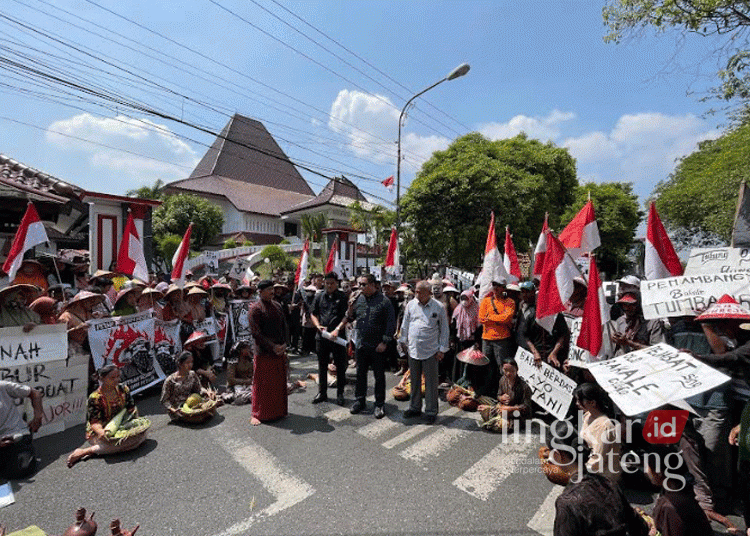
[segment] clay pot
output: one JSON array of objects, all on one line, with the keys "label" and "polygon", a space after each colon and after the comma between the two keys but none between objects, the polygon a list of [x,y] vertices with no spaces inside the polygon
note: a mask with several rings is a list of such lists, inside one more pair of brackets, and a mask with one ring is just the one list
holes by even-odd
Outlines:
[{"label": "clay pot", "polygon": [[131,531],[121,530],[119,518],[111,521],[110,528],[112,536],[133,536],[139,528],[139,524]]},{"label": "clay pot", "polygon": [[456,406],[459,402],[461,397],[461,392],[454,387],[450,389],[446,395],[446,399],[450,405]]},{"label": "clay pot", "polygon": [[467,395],[461,395],[460,400],[458,404],[459,408],[465,411],[470,412],[476,411],[479,405],[479,403],[476,399],[471,396]]},{"label": "clay pot", "polygon": [[93,512],[90,517],[86,519],[86,509],[82,507],[79,507],[76,513],[76,522],[65,531],[62,536],[92,536],[96,534],[97,528],[97,524],[93,520]]}]

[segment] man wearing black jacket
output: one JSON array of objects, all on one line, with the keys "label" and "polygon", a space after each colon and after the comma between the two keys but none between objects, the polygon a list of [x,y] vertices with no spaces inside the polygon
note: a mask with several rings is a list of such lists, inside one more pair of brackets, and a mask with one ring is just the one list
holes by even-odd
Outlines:
[{"label": "man wearing black jacket", "polygon": [[313,404],[324,402],[328,400],[327,393],[328,382],[327,377],[328,364],[332,355],[336,370],[337,404],[343,406],[345,402],[344,397],[344,387],[346,383],[346,370],[348,365],[345,347],[324,336],[335,330],[344,318],[347,310],[347,298],[339,288],[339,281],[336,272],[331,272],[325,275],[324,292],[317,293],[313,301],[311,311],[311,319],[317,331],[316,338],[316,349],[318,357],[319,383],[319,391],[313,400]]}]

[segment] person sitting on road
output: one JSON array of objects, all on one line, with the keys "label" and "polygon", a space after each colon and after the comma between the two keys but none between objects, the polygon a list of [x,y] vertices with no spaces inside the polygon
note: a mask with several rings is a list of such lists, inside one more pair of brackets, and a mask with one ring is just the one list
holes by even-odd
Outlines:
[{"label": "person sitting on road", "polygon": [[[13,479],[25,478],[34,472],[36,465],[36,461],[31,434],[37,431],[41,424],[43,416],[42,397],[41,393],[27,385],[5,380],[0,380],[0,478]],[[25,423],[17,409],[15,399],[22,399],[27,397],[31,399],[34,415],[29,424]]]},{"label": "person sitting on road", "polygon": [[214,386],[216,382],[216,376],[213,365],[213,355],[210,348],[206,345],[206,341],[211,337],[206,333],[201,331],[194,331],[185,342],[183,346],[184,350],[191,352],[193,359],[193,369],[199,377],[203,387],[210,390],[214,390]]},{"label": "person sitting on road", "polygon": [[231,350],[228,361],[227,376],[227,391],[221,395],[225,403],[232,403],[235,405],[243,405],[251,403],[252,397],[253,364],[252,353],[252,349],[250,341],[244,340],[236,342]]},{"label": "person sitting on road", "polygon": [[203,388],[200,380],[193,368],[193,355],[188,351],[183,351],[176,358],[178,370],[165,379],[162,387],[162,391],[160,401],[166,408],[172,420],[181,420],[184,416],[181,408],[191,394],[196,393],[204,397],[213,398],[213,392]]},{"label": "person sitting on road", "polygon": [[518,376],[518,366],[516,360],[512,360],[503,364],[503,376],[500,381],[500,386],[497,398],[498,402],[495,406],[487,405],[480,405],[478,409],[483,420],[482,427],[491,431],[512,430],[514,421],[530,417],[532,412],[531,395],[531,389],[525,381]]},{"label": "person sitting on road", "polygon": [[596,383],[583,383],[575,389],[574,396],[578,409],[584,411],[581,428],[579,432],[580,436],[591,450],[591,452],[586,462],[587,471],[605,476],[617,484],[621,478],[621,446],[622,434],[620,424],[609,416],[610,404],[604,391]]},{"label": "person sitting on road", "polygon": [[128,387],[120,382],[120,369],[115,365],[110,364],[103,367],[98,371],[100,387],[89,396],[87,404],[86,421],[86,438],[91,446],[78,448],[71,453],[67,460],[68,467],[72,467],[80,461],[94,455],[98,456],[123,452],[134,449],[141,445],[146,438],[146,431],[128,438],[120,442],[108,437],[105,431],[105,426],[123,409],[137,417],[137,408]]}]

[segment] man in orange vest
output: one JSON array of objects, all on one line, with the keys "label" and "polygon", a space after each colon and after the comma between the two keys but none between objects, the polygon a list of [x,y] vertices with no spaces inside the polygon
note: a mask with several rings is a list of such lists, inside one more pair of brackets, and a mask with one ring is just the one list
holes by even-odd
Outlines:
[{"label": "man in orange vest", "polygon": [[500,376],[502,375],[502,365],[512,359],[511,350],[513,320],[515,311],[515,302],[506,295],[506,282],[504,278],[492,281],[492,291],[483,298],[480,304],[478,318],[483,327],[482,344],[482,350],[489,360],[484,380],[476,387],[478,395],[488,396],[493,398],[497,396]]}]

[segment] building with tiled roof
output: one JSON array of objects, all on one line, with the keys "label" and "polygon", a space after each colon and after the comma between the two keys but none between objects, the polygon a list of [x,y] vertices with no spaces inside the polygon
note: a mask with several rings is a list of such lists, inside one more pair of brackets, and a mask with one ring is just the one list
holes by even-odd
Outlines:
[{"label": "building with tiled roof", "polygon": [[188,193],[201,196],[219,205],[222,209],[225,220],[221,235],[215,242],[220,243],[226,238],[241,233],[257,244],[278,243],[282,238],[299,236],[299,221],[282,221],[281,214],[294,206],[302,204],[315,198],[313,191],[261,122],[236,114],[229,121],[188,178],[170,183],[164,188],[167,193]]}]

